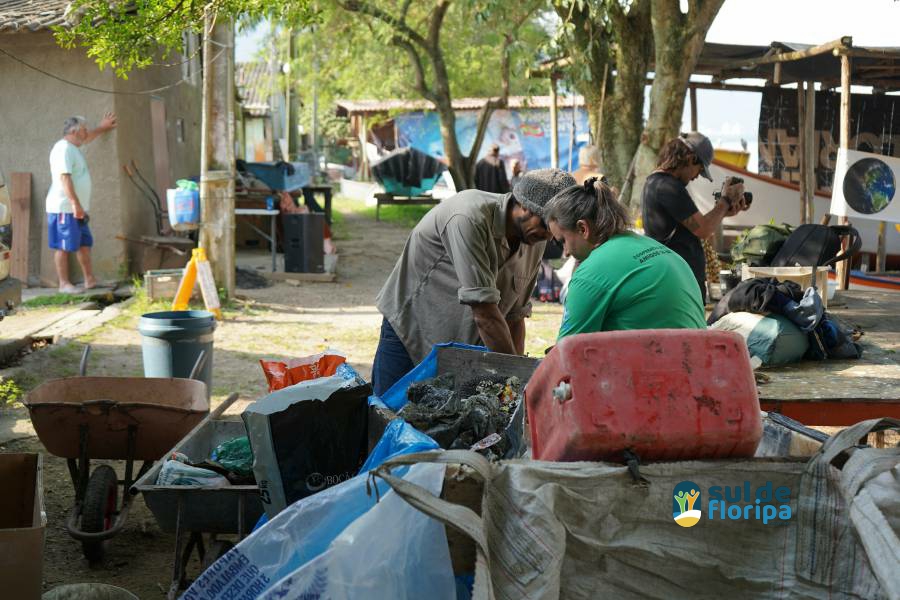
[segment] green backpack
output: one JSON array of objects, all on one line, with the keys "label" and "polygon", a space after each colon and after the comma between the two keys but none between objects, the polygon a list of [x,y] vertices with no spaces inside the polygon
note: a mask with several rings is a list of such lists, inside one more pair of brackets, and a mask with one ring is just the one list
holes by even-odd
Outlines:
[{"label": "green backpack", "polygon": [[751,266],[768,266],[794,228],[787,224],[777,225],[770,223],[755,226],[747,231],[735,241],[731,249],[731,255],[734,263],[744,262]]}]

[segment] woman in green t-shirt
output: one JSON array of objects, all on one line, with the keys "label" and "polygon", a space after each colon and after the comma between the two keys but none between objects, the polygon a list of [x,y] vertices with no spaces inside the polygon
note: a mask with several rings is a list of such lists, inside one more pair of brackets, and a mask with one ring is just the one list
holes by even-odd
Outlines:
[{"label": "woman in green t-shirt", "polygon": [[682,258],[655,240],[632,232],[626,210],[618,201],[610,188],[597,178],[590,178],[582,185],[569,187],[555,196],[544,208],[544,217],[554,238],[563,243],[566,251],[581,262],[569,283],[559,338],[578,333],[633,329],[705,328],[706,324],[700,292],[690,268]]}]

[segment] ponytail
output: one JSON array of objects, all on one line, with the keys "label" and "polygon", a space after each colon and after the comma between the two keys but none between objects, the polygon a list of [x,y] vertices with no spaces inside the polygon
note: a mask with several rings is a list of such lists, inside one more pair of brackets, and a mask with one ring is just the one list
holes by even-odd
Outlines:
[{"label": "ponytail", "polygon": [[626,209],[616,198],[614,193],[607,183],[604,177],[590,177],[581,185],[571,186],[558,194],[544,207],[544,216],[547,221],[553,220],[564,230],[574,230],[578,221],[584,220],[589,223],[595,241],[602,244],[613,236],[628,230],[630,223]]}]

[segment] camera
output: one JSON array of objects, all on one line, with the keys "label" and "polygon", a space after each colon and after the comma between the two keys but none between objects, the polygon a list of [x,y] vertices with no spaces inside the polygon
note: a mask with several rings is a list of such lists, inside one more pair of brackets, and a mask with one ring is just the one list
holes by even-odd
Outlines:
[{"label": "camera", "polygon": [[[726,179],[725,185],[733,185],[740,184],[744,183],[744,179],[736,176],[731,176]],[[745,191],[743,194],[745,204],[749,207],[752,203],[753,197],[752,193]],[[721,192],[718,191],[713,193],[714,198],[718,201],[722,196]]]}]

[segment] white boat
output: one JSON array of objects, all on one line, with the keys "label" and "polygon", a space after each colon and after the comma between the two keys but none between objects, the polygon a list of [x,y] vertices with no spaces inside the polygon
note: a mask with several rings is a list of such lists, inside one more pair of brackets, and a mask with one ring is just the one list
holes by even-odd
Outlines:
[{"label": "white boat", "polygon": [[[753,201],[749,210],[724,220],[725,227],[747,227],[772,221],[777,224],[786,223],[795,226],[801,224],[801,206],[799,186],[742,169],[715,159],[710,166],[713,183],[699,176],[688,186],[688,190],[701,212],[705,213],[712,209],[714,204],[713,192],[721,190],[722,182],[730,175],[744,178],[745,189],[753,194]],[[851,222],[862,238],[862,252],[877,253],[877,246],[879,222],[875,220],[858,219]],[[900,255],[900,227],[889,222],[886,228],[886,249],[888,255]],[[831,196],[816,193],[814,201],[815,222],[819,222],[822,216],[830,211]],[[832,224],[837,224],[837,218],[832,218]]]}]

